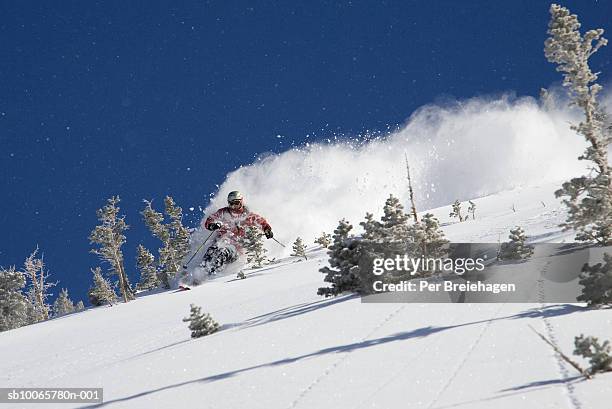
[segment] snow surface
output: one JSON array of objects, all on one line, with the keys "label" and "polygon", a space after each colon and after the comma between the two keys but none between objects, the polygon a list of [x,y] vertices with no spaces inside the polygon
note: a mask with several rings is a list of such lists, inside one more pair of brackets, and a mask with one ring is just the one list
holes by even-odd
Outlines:
[{"label": "snow surface", "polygon": [[[247,280],[238,280],[230,276],[219,277],[187,292],[166,291],[143,295],[133,302],[107,307],[99,307],[0,334],[0,378],[2,387],[104,387],[104,404],[92,407],[167,408],[445,408],[609,408],[612,395],[612,374],[599,375],[586,382],[528,328],[529,324],[556,342],[562,350],[571,356],[574,336],[581,333],[612,339],[612,310],[588,310],[579,305],[563,304],[362,304],[359,298],[349,295],[326,300],[316,295],[316,289],[324,284],[319,270],[326,262],[325,250],[312,246],[305,262],[290,257],[258,270],[247,271]],[[448,217],[450,206],[435,209],[450,240],[479,242],[505,240],[509,229],[520,223],[534,241],[572,241],[572,236],[559,231],[558,223],[566,216],[552,194],[558,183],[509,191],[477,199],[477,220],[457,224]],[[201,306],[223,325],[219,333],[193,340],[182,318],[188,316],[190,302]],[[41,405],[5,405],[1,407],[37,407]],[[63,404],[55,407],[88,407],[84,405]]]}]

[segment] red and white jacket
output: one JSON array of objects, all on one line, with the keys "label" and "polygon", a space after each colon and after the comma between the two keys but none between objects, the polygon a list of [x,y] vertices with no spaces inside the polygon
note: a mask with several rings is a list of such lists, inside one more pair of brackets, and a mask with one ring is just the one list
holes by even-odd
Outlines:
[{"label": "red and white jacket", "polygon": [[224,207],[218,210],[203,221],[202,226],[207,229],[211,223],[217,222],[221,224],[221,228],[217,230],[219,233],[219,237],[226,237],[233,241],[238,241],[245,236],[246,230],[249,226],[258,226],[264,231],[272,228],[264,217],[250,211],[244,206],[240,209],[234,210],[229,207]]}]

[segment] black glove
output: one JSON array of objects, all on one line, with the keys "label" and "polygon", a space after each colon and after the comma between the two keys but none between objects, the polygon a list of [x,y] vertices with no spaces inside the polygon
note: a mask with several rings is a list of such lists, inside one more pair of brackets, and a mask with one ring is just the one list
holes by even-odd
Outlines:
[{"label": "black glove", "polygon": [[213,222],[208,225],[208,230],[213,231],[217,230],[221,228],[221,223],[217,222]]},{"label": "black glove", "polygon": [[269,229],[264,230],[265,237],[268,239],[274,238],[273,237],[273,233],[271,229],[272,228],[267,228]]}]

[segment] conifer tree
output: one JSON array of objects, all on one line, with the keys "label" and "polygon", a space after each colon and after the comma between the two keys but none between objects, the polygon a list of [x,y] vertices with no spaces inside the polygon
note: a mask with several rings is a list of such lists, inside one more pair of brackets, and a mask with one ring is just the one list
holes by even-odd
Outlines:
[{"label": "conifer tree", "polygon": [[[371,274],[363,274],[363,272],[373,272],[374,260],[387,257],[392,257],[391,251],[388,245],[385,241],[386,237],[383,230],[383,223],[375,219],[372,213],[367,212],[363,221],[359,223],[362,227],[364,231],[359,242],[359,269],[362,274],[360,273],[361,289],[369,289],[372,283],[370,281],[375,277]],[[389,277],[378,277],[386,280]],[[407,249],[403,248],[404,253]]]},{"label": "conifer tree", "polygon": [[604,264],[598,263],[592,266],[585,264],[582,269],[580,276],[579,284],[583,286],[581,295],[577,297],[577,300],[586,302],[590,306],[599,306],[612,304],[612,254],[604,253]]},{"label": "conifer tree", "polygon": [[473,201],[469,200],[468,214],[470,214],[472,215],[472,219],[475,220],[475,217],[476,205]]},{"label": "conifer tree", "polygon": [[412,240],[413,254],[427,258],[442,258],[446,256],[447,252],[446,246],[449,242],[445,237],[444,232],[440,229],[438,220],[432,213],[427,213],[422,217],[420,221],[411,226],[410,232],[410,236]]},{"label": "conifer tree", "polygon": [[81,311],[85,309],[85,308],[84,304],[82,300],[79,300],[75,307],[76,312],[77,311]]},{"label": "conifer tree", "polygon": [[297,238],[293,244],[293,254],[292,252],[291,256],[299,257],[303,257],[307,261],[307,257],[305,251],[306,251],[306,247],[300,237],[297,237]]},{"label": "conifer tree", "polygon": [[575,338],[575,349],[574,354],[590,360],[589,374],[593,375],[600,372],[608,372],[612,371],[612,349],[608,340],[604,341],[602,345],[597,338],[592,336],[585,337],[582,333],[581,335]]},{"label": "conifer tree", "polygon": [[409,216],[405,213],[403,205],[400,203],[399,199],[391,195],[386,201],[383,210],[384,214],[381,218],[382,224],[381,226],[387,241],[391,243],[406,243],[406,234],[408,230],[408,224]]},{"label": "conifer tree", "polygon": [[182,264],[182,260],[187,256],[190,250],[189,241],[189,231],[182,223],[182,208],[178,206],[170,196],[166,196],[164,201],[165,207],[165,213],[169,220],[166,224],[164,215],[154,210],[151,201],[145,200],[145,208],[141,213],[147,226],[153,235],[159,239],[162,243],[162,247],[158,250],[159,256],[160,279],[166,288],[170,288],[170,282],[180,270]]},{"label": "conifer tree", "polygon": [[577,232],[576,240],[608,245],[612,243],[612,176],[608,160],[608,146],[612,140],[612,134],[606,124],[606,115],[598,100],[598,96],[603,87],[597,83],[598,74],[591,71],[588,59],[608,42],[602,35],[603,29],[589,30],[583,36],[580,31],[580,24],[576,15],[572,15],[567,8],[552,3],[550,10],[551,18],[548,29],[549,38],[545,42],[545,56],[551,62],[557,64],[557,71],[562,72],[564,78],[563,85],[568,88],[572,104],[581,109],[585,115],[583,121],[570,127],[584,137],[588,145],[585,151],[578,159],[591,162],[591,172],[587,175],[578,177],[566,182],[554,194],[562,199],[568,210],[567,221],[561,225],[566,229],[573,229]]},{"label": "conifer tree", "polygon": [[380,223],[373,223],[373,221],[368,219],[367,213],[364,228],[367,226],[369,232],[376,238],[370,243],[388,258],[398,255],[406,254],[408,247],[409,215],[405,213],[404,208],[397,197],[390,195],[383,208],[383,215]]},{"label": "conifer tree", "polygon": [[202,313],[201,307],[191,304],[190,307],[190,317],[183,318],[183,322],[190,322],[188,327],[191,331],[191,338],[197,338],[211,334],[215,332],[219,329],[219,324],[207,313]]},{"label": "conifer tree", "polygon": [[267,259],[265,254],[268,250],[264,247],[263,234],[259,228],[255,226],[249,226],[245,232],[245,236],[243,240],[243,243],[247,257],[247,263],[251,263],[255,267],[260,268]]},{"label": "conifer tree", "polygon": [[361,244],[362,263],[373,261],[373,257],[377,257],[392,258],[398,255],[403,255],[407,254],[410,242],[409,235],[410,228],[409,224],[410,216],[405,212],[403,207],[398,198],[390,195],[383,208],[383,215],[379,222],[374,221],[372,216],[367,213],[366,218],[362,225],[364,228],[364,235]]},{"label": "conifer tree", "polygon": [[324,232],[322,232],[321,236],[315,239],[314,243],[320,245],[324,248],[328,248],[331,243],[331,235]]},{"label": "conifer tree", "polygon": [[510,234],[509,237],[510,241],[502,244],[498,258],[502,260],[520,260],[529,258],[533,253],[533,247],[526,245],[526,238],[524,230],[519,225],[514,229],[510,230]]},{"label": "conifer tree", "polygon": [[463,215],[461,213],[461,204],[458,199],[452,205],[452,210],[450,214],[448,215],[451,217],[458,218],[460,222],[463,222],[465,219]]},{"label": "conifer tree", "polygon": [[[359,242],[359,255],[360,271],[371,271],[374,259],[379,258],[392,258],[398,255],[403,255],[408,253],[410,242],[409,232],[412,230],[409,224],[410,216],[405,212],[403,206],[398,199],[391,194],[385,202],[383,209],[383,215],[379,221],[375,220],[372,213],[366,213],[365,219],[360,224],[364,230],[362,238]],[[367,280],[370,277],[362,274],[361,281]],[[361,285],[367,287],[369,283],[362,282]]]},{"label": "conifer tree", "polygon": [[172,264],[172,271],[178,272],[182,265],[182,260],[190,253],[190,244],[189,240],[190,236],[189,231],[182,223],[183,214],[182,212],[182,208],[175,203],[172,197],[168,196],[164,200],[165,206],[165,212],[168,216],[170,220],[168,228],[171,234],[171,254],[168,258]]},{"label": "conifer tree", "polygon": [[69,297],[67,289],[63,288],[58,297],[55,301],[53,305],[53,316],[57,317],[71,313],[75,311],[75,307],[72,301]]},{"label": "conifer tree", "polygon": [[118,277],[118,286],[124,302],[134,299],[134,295],[129,282],[124,266],[124,258],[121,248],[126,240],[124,233],[129,227],[125,222],[125,216],[119,216],[120,208],[117,206],[121,199],[117,196],[113,196],[107,200],[107,205],[97,211],[97,215],[100,225],[96,226],[90,235],[89,239],[91,243],[100,246],[91,250],[91,252],[99,256],[101,260],[109,264],[111,273]]},{"label": "conifer tree", "polygon": [[111,284],[103,275],[100,267],[96,267],[95,269],[91,269],[93,276],[93,287],[89,288],[88,295],[91,305],[98,306],[107,304],[111,305],[117,302],[117,296]]},{"label": "conifer tree", "polygon": [[31,306],[29,309],[29,318],[31,323],[33,323],[48,319],[51,306],[46,302],[49,295],[48,289],[57,284],[48,282],[49,274],[46,268],[42,257],[38,258],[38,246],[25,261],[24,266],[24,274],[28,281],[29,286],[27,292],[27,297]]},{"label": "conifer tree", "polygon": [[319,270],[325,275],[324,281],[331,284],[331,287],[325,287],[319,288],[317,294],[327,297],[332,296],[336,296],[345,291],[358,291],[360,287],[359,270],[360,250],[359,241],[349,234],[353,226],[343,219],[339,223],[338,227],[334,230],[333,243],[330,247],[328,252],[329,258],[329,267],[326,266]]},{"label": "conifer tree", "polygon": [[383,240],[382,223],[374,219],[374,217],[372,213],[367,212],[364,221],[360,222],[360,224],[364,230],[363,239],[370,242],[381,243]]},{"label": "conifer tree", "polygon": [[[160,284],[155,263],[155,259],[148,249],[146,249],[141,243],[137,249],[137,264],[140,274],[140,281],[136,287],[140,290],[147,290],[157,288]],[[164,285],[168,285],[168,283],[164,283]]]},{"label": "conifer tree", "polygon": [[16,271],[15,266],[8,269],[0,268],[0,332],[5,331],[23,326],[29,323],[28,315],[29,303],[26,297],[23,295],[22,290],[26,283],[26,279],[22,271]]}]

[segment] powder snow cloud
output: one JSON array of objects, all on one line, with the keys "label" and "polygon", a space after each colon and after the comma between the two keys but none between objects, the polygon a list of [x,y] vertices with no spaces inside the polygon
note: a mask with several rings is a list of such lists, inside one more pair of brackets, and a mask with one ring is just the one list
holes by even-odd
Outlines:
[{"label": "powder snow cloud", "polygon": [[[391,194],[398,196],[407,208],[408,194],[404,157],[406,153],[410,164],[418,211],[450,204],[456,199],[465,200],[517,187],[564,180],[585,172],[585,163],[577,160],[587,144],[569,128],[569,122],[580,121],[579,112],[568,108],[566,100],[560,100],[554,92],[544,105],[531,97],[517,98],[508,95],[486,98],[475,98],[446,105],[426,105],[414,112],[403,127],[395,133],[365,141],[347,140],[331,143],[312,144],[261,159],[230,173],[205,210],[206,215],[224,205],[228,191],[239,190],[245,194],[247,205],[254,211],[266,217],[273,227],[277,238],[289,244],[299,235],[309,244],[323,230],[331,233],[341,218],[346,218],[359,230],[358,224],[369,210],[379,217],[384,201]],[[275,257],[284,253],[282,247],[269,242],[267,246]],[[195,237],[205,237],[204,232],[197,232]]]}]

